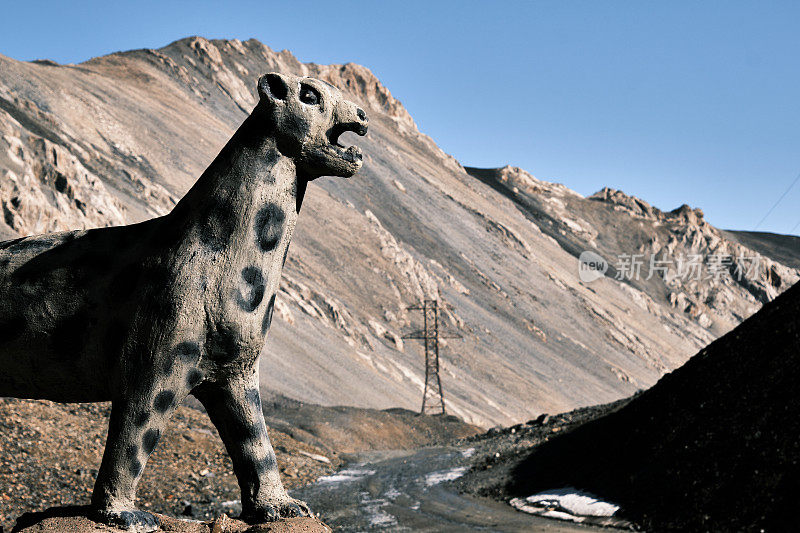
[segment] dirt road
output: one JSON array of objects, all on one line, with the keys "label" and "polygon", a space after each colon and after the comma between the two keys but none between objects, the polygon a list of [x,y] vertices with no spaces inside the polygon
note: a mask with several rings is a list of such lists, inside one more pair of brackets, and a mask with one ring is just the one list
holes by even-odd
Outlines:
[{"label": "dirt road", "polygon": [[308,502],[324,521],[339,531],[394,531],[449,532],[482,531],[566,533],[609,530],[534,517],[517,511],[506,504],[459,494],[447,482],[460,476],[468,467],[472,449],[451,447],[430,447],[411,451],[367,452],[350,456],[347,465],[335,474],[321,478],[316,483],[292,493]]}]

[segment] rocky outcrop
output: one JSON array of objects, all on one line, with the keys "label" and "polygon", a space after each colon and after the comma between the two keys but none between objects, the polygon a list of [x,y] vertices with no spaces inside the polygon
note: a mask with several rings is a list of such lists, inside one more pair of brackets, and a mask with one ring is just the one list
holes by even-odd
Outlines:
[{"label": "rocky outcrop", "polygon": [[[757,309],[757,305],[772,301],[784,290],[800,280],[800,271],[782,264],[729,238],[705,220],[702,210],[692,208],[685,204],[670,212],[662,212],[642,200],[612,189],[606,188],[587,199],[605,203],[631,216],[644,219],[655,227],[662,226],[667,229],[666,240],[658,233],[639,246],[639,251],[669,261],[664,270],[659,273],[669,290],[667,297],[670,304],[695,319],[705,328],[713,323],[713,315],[726,317],[731,323],[738,323]],[[691,269],[688,279],[684,274]]]},{"label": "rocky outcrop", "polygon": [[[727,331],[800,279],[800,271],[744,245],[713,226],[705,220],[702,210],[683,205],[666,213],[643,200],[608,187],[586,198],[561,185],[539,180],[520,168],[507,166],[499,169],[467,169],[471,173],[512,197],[546,235],[551,235],[567,252],[577,255],[584,250],[594,251],[610,263],[609,276],[620,282],[622,290],[632,289],[651,296],[656,302],[674,310],[713,334]],[[669,314],[649,305],[647,310],[663,319]]]},{"label": "rocky outcrop", "polygon": [[122,224],[126,221],[124,208],[116,197],[108,191],[102,180],[86,168],[72,152],[64,146],[25,130],[12,116],[0,108],[0,157],[2,177],[0,181],[0,207],[3,223],[20,236],[47,232]]}]

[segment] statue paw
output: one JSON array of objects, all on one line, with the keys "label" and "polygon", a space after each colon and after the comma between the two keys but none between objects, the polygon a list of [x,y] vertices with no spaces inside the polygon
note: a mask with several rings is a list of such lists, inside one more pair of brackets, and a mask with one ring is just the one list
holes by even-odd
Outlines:
[{"label": "statue paw", "polygon": [[135,533],[148,533],[158,530],[160,525],[158,518],[147,512],[134,509],[129,510],[117,511],[102,510],[94,512],[92,518],[97,521],[110,526]]},{"label": "statue paw", "polygon": [[292,498],[288,498],[280,504],[279,511],[281,518],[300,517],[305,517],[314,516],[308,505],[303,501]]},{"label": "statue paw", "polygon": [[285,498],[260,505],[253,509],[242,513],[241,519],[251,523],[259,523],[276,521],[283,518],[304,517],[314,516],[309,507],[305,502],[286,496]]}]

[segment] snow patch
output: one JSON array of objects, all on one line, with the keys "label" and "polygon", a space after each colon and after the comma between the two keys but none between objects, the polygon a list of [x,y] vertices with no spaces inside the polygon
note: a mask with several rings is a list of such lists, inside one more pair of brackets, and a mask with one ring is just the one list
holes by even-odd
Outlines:
[{"label": "snow patch", "polygon": [[392,501],[396,499],[402,495],[401,492],[394,487],[392,487],[384,493],[384,496]]},{"label": "snow patch", "polygon": [[468,467],[458,467],[446,470],[436,471],[426,475],[425,480],[426,486],[430,487],[447,481],[451,481],[457,479],[465,474]]},{"label": "snow patch", "polygon": [[341,470],[334,474],[327,476],[322,476],[316,481],[321,484],[340,484],[353,482],[368,476],[375,474],[375,470],[359,468],[364,465],[357,465],[354,467]]},{"label": "snow patch", "polygon": [[389,503],[381,498],[371,499],[368,491],[359,493],[361,506],[369,519],[369,525],[373,528],[386,528],[398,525],[397,519],[383,509]]},{"label": "snow patch", "polygon": [[525,498],[515,498],[510,501],[511,505],[517,509],[524,512],[545,517],[576,522],[603,523],[609,525],[619,525],[627,522],[612,518],[620,508],[618,505],[603,501],[593,495],[570,487],[542,492]]}]

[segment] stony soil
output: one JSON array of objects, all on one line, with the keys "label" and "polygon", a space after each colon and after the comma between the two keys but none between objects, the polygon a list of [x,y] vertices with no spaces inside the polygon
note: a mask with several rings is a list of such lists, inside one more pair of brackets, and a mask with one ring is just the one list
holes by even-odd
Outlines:
[{"label": "stony soil", "polygon": [[[213,520],[207,521],[199,521],[185,518],[179,519],[163,515],[157,514],[160,524],[159,532],[172,533],[331,533],[331,528],[314,518],[289,518],[266,524],[252,525],[231,518],[224,514]],[[98,524],[85,517],[86,508],[78,507],[52,509],[39,513],[29,513],[21,518],[12,533],[125,533],[121,530]]]},{"label": "stony soil", "polygon": [[[28,511],[40,511],[53,506],[88,504],[105,443],[110,404],[61,404],[45,401],[0,398],[0,525],[9,530],[17,517]],[[238,487],[229,458],[215,429],[205,414],[189,407],[179,407],[164,436],[148,463],[138,489],[138,505],[143,509],[175,516],[210,519],[227,512],[235,516],[240,511]],[[300,442],[277,430],[270,429],[269,434],[277,454],[284,485],[291,490],[335,470],[340,463],[337,454]],[[329,457],[330,465],[312,458],[306,454]]]},{"label": "stony soil", "polygon": [[461,481],[463,490],[504,498],[525,497],[543,490],[574,486],[620,505],[622,516],[650,531],[791,531],[796,529],[795,507],[800,481],[800,404],[797,400],[797,384],[800,380],[800,287],[798,283],[730,333],[706,347],[681,368],[661,379],[656,386],[599,417],[591,419],[570,430],[567,425],[556,438],[540,438],[540,430],[524,443],[509,443],[509,430],[490,440],[499,449],[495,465],[485,459],[486,454],[477,460],[473,471]]}]

